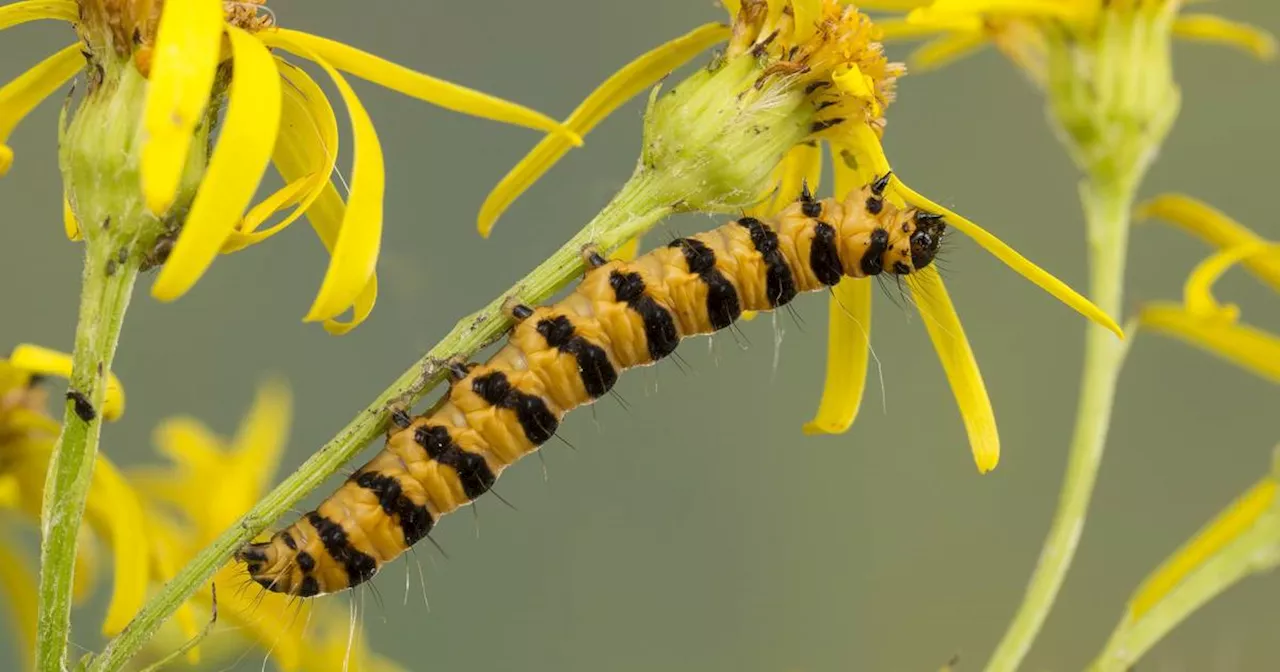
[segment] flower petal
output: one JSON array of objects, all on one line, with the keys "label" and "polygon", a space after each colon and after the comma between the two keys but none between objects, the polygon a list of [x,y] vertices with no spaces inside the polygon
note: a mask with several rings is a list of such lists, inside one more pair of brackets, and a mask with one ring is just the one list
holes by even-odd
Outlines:
[{"label": "flower petal", "polygon": [[[242,421],[233,441],[237,472],[228,476],[242,483],[250,484],[256,495],[263,494],[271,483],[278,468],[280,460],[287,445],[292,415],[292,396],[288,386],[280,380],[272,380],[260,385],[250,411]],[[236,511],[228,523],[249,509],[258,500],[257,496],[244,503],[243,511]]]},{"label": "flower petal", "polygon": [[80,52],[81,46],[77,43],[64,48],[36,65],[0,89],[0,177],[4,176],[12,165],[13,151],[5,144],[12,131],[23,118],[42,101],[61,87],[83,67],[84,59]]},{"label": "flower petal", "polygon": [[863,396],[869,361],[870,343],[872,283],[866,279],[845,278],[833,288],[829,304],[828,350],[825,383],[819,407],[814,419],[804,425],[803,430],[807,435],[843,433],[851,426],[858,412]]},{"label": "flower petal", "polygon": [[[33,373],[56,376],[66,379],[70,377],[72,370],[72,358],[67,354],[32,344],[20,344],[13,349],[8,361],[13,367]],[[108,372],[107,390],[102,411],[104,419],[113,420],[121,416],[125,409],[125,395],[121,382],[113,372]]]},{"label": "flower petal", "polygon": [[79,18],[79,10],[77,4],[74,0],[24,0],[0,6],[0,30],[31,21],[43,19],[53,19],[74,22]]},{"label": "flower petal", "polygon": [[625,261],[631,261],[637,256],[642,236],[638,236],[627,241],[613,251],[609,256],[610,259]]},{"label": "flower petal", "polygon": [[69,241],[80,241],[83,237],[82,232],[77,221],[73,210],[68,198],[64,195],[63,202],[63,214],[64,232]]},{"label": "flower petal", "polygon": [[1235,323],[1229,320],[1207,318],[1190,313],[1182,305],[1160,302],[1147,305],[1139,313],[1139,323],[1142,329],[1177,337],[1193,345],[1204,349],[1270,381],[1280,384],[1280,337],[1248,325]]},{"label": "flower petal", "polygon": [[972,222],[937,204],[914,191],[899,179],[893,179],[893,188],[910,204],[925,210],[943,215],[948,223],[961,231],[1006,265],[1062,302],[1096,323],[1124,339],[1123,331],[1112,318],[1086,298],[1046,271],[1036,265],[999,239]]},{"label": "flower petal", "polygon": [[0,592],[4,593],[3,603],[7,604],[10,615],[9,622],[13,628],[17,630],[18,647],[22,654],[22,669],[33,669],[33,655],[36,645],[38,595],[36,589],[38,581],[34,570],[29,561],[17,552],[18,545],[9,539],[2,539],[0,543]]},{"label": "flower petal", "polygon": [[[277,58],[277,67],[284,80],[280,126],[272,156],[277,159],[282,156],[295,157],[289,161],[299,167],[286,180],[286,185],[250,210],[223,246],[223,252],[230,252],[262,241],[278,233],[305,213],[330,183],[339,147],[338,127],[335,114],[323,90],[305,71]],[[296,204],[296,208],[279,222],[262,231],[256,229],[278,211]]]},{"label": "flower petal", "polygon": [[989,44],[988,37],[981,31],[957,32],[934,39],[918,47],[910,56],[910,63],[915,71],[926,71],[941,68],[974,53]]},{"label": "flower petal", "polygon": [[816,33],[818,20],[822,15],[822,0],[791,0],[795,24],[795,41],[804,41]]},{"label": "flower petal", "polygon": [[372,122],[367,112],[346,80],[337,69],[308,47],[310,35],[299,41],[294,39],[299,33],[281,30],[277,32],[260,34],[266,42],[314,61],[324,69],[340,91],[351,121],[354,146],[350,193],[344,216],[332,248],[332,258],[316,298],[304,321],[319,321],[334,318],[353,305],[361,295],[370,292],[368,288],[375,271],[382,233],[385,178],[382,149]]},{"label": "flower petal", "polygon": [[520,105],[415,71],[342,43],[306,33],[280,28],[271,33],[262,33],[264,39],[285,49],[314,60],[313,54],[336,68],[385,87],[447,109],[473,116],[558,134],[575,144],[581,145],[581,138],[550,117]]},{"label": "flower petal", "polygon": [[980,473],[987,473],[996,467],[1000,454],[999,439],[994,414],[981,374],[954,307],[936,268],[929,266],[907,278],[915,302],[944,369],[960,410],[968,435],[975,462]]},{"label": "flower petal", "polygon": [[1261,257],[1280,259],[1280,244],[1273,244],[1265,242],[1254,242],[1220,251],[1196,266],[1184,285],[1184,305],[1190,313],[1204,317],[1219,315],[1233,321],[1239,317],[1238,308],[1232,304],[1224,306],[1218,303],[1212,292],[1213,286],[1222,275],[1233,266],[1245,260]]},{"label": "flower petal", "polygon": [[172,301],[189,290],[207,269],[241,217],[258,188],[270,158],[281,112],[281,85],[275,62],[267,48],[249,32],[227,25],[235,72],[229,90],[226,114],[213,152],[180,234],[152,289],[152,295],[162,301]]},{"label": "flower petal", "polygon": [[[910,40],[936,36],[940,33],[947,33],[952,31],[929,25],[906,21],[905,19],[885,19],[876,21],[874,25],[879,32],[881,41],[891,41]],[[867,9],[860,4],[860,9]]]},{"label": "flower petal", "polygon": [[113,557],[113,593],[102,628],[105,636],[113,636],[123,630],[145,601],[150,577],[146,520],[136,494],[109,461],[100,455],[93,472],[90,495],[86,505],[86,520],[103,536],[110,540]]},{"label": "flower petal", "polygon": [[763,218],[771,217],[798,199],[806,183],[812,192],[817,192],[820,186],[822,150],[818,143],[806,143],[795,146],[785,154],[782,160],[774,170],[771,183],[776,185],[773,192],[769,198],[747,210],[747,214],[754,217]]},{"label": "flower petal", "polygon": [[1126,618],[1132,621],[1140,618],[1163,598],[1184,579],[1220,550],[1251,527],[1261,515],[1270,510],[1276,498],[1277,482],[1267,477],[1238,498],[1146,578],[1129,602]]},{"label": "flower petal", "polygon": [[1232,21],[1219,16],[1200,14],[1183,14],[1176,18],[1173,25],[1173,34],[1177,37],[1195,41],[1216,43],[1240,48],[1262,60],[1269,60],[1275,57],[1277,49],[1275,37],[1265,30],[1244,23]]},{"label": "flower petal", "polygon": [[[719,24],[706,24],[642,55],[629,63],[596,88],[565,120],[566,127],[584,136],[618,107],[709,47],[726,39],[729,34],[728,28]],[[567,140],[558,136],[549,136],[542,139],[499,183],[487,197],[479,212],[477,226],[481,235],[487,238],[498,218],[514,200],[540,177],[572,147]]]},{"label": "flower petal", "polygon": [[144,136],[140,160],[141,186],[147,206],[153,213],[162,214],[172,205],[182,178],[195,130],[204,117],[219,61],[223,28],[223,3],[218,0],[191,0],[186,2],[169,3],[161,14],[156,37],[143,116]]},{"label": "flower petal", "polygon": [[[1263,238],[1220,211],[1201,201],[1179,194],[1168,193],[1158,196],[1138,207],[1137,216],[1141,218],[1157,217],[1177,226],[1197,236],[1207,243],[1220,249],[1236,248],[1247,244],[1264,242]],[[1273,255],[1250,257],[1242,263],[1245,267],[1276,291],[1280,293],[1280,260]]]},{"label": "flower petal", "polygon": [[730,21],[733,21],[737,16],[741,9],[741,0],[721,0],[721,4],[728,13]]}]

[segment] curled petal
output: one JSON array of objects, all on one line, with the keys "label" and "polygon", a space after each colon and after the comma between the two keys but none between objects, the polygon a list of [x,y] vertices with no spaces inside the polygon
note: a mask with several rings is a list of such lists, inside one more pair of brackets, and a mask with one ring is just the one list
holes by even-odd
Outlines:
[{"label": "curled petal", "polygon": [[351,307],[361,295],[370,292],[368,288],[374,275],[382,234],[385,179],[382,149],[371,119],[347,81],[336,68],[309,47],[312,37],[294,40],[299,33],[281,30],[277,32],[260,34],[266,42],[314,61],[323,68],[336,85],[347,107],[352,126],[354,148],[351,175],[351,188],[342,221],[331,249],[332,258],[316,298],[304,321],[330,320]]},{"label": "curled petal", "polygon": [[[618,107],[712,45],[728,38],[729,30],[721,24],[706,24],[642,55],[622,68],[594,90],[565,120],[566,127],[581,135],[585,135]],[[563,137],[549,136],[540,141],[500,182],[488,196],[480,209],[477,226],[481,235],[487,237],[498,218],[516,198],[542,175],[571,148],[571,143]]]},{"label": "curled petal", "polygon": [[1173,336],[1204,349],[1270,381],[1280,384],[1280,337],[1248,325],[1235,323],[1230,320],[1199,316],[1189,312],[1181,305],[1169,303],[1154,303],[1146,306],[1139,312],[1139,322],[1142,329]]},{"label": "curled petal", "polygon": [[863,396],[869,361],[872,283],[865,279],[844,278],[833,288],[829,304],[828,348],[825,383],[819,408],[813,420],[803,425],[804,434],[832,434],[845,432],[856,418]]},{"label": "curled petal", "polygon": [[[1142,218],[1155,217],[1166,221],[1193,234],[1211,245],[1220,249],[1236,248],[1245,245],[1264,242],[1263,238],[1220,211],[1201,201],[1179,194],[1168,193],[1158,196],[1140,206],[1137,210],[1137,216]],[[1248,258],[1242,263],[1247,269],[1270,286],[1275,291],[1280,292],[1280,259],[1273,255],[1262,255]]]},{"label": "curled petal", "polygon": [[[57,376],[66,379],[72,374],[72,358],[67,354],[32,344],[19,344],[12,352],[8,362],[14,367],[32,373]],[[102,416],[108,420],[113,420],[121,416],[125,409],[125,394],[121,383],[113,372],[107,372],[108,379]]]},{"label": "curled petal", "polygon": [[1277,482],[1267,477],[1236,500],[1147,577],[1129,602],[1127,616],[1130,621],[1136,621],[1158,603],[1195,570],[1250,528],[1265,513],[1271,510],[1276,497]]},{"label": "curled petal", "polygon": [[1176,37],[1196,41],[1217,43],[1240,48],[1261,60],[1269,60],[1275,57],[1277,48],[1275,37],[1265,30],[1243,23],[1229,20],[1219,16],[1199,14],[1184,14],[1177,17],[1173,24],[1173,32]]},{"label": "curled petal", "polygon": [[987,473],[996,467],[1000,454],[999,438],[993,410],[974,356],[953,305],[942,281],[935,268],[930,266],[907,278],[913,297],[945,372],[960,410],[968,435],[975,462],[980,473]]},{"label": "curled petal", "polygon": [[12,165],[13,151],[4,144],[16,125],[42,101],[61,87],[83,67],[84,59],[80,52],[81,46],[77,43],[64,48],[36,65],[0,89],[0,176],[4,176]]},{"label": "curled petal", "polygon": [[[339,140],[336,116],[323,90],[305,71],[282,60],[277,60],[278,69],[284,80],[280,125],[272,158],[286,157],[294,157],[289,162],[298,164],[298,168],[282,188],[252,208],[224,245],[223,252],[231,252],[267,239],[285,228],[306,212],[330,183],[339,147]],[[277,212],[294,205],[293,211],[271,227],[260,231],[258,227]]]},{"label": "curled petal", "polygon": [[342,43],[301,32],[280,28],[271,35],[264,33],[263,37],[287,50],[292,51],[313,60],[317,57],[338,69],[388,88],[450,110],[473,116],[558,134],[574,144],[581,145],[581,139],[576,133],[567,129],[553,119],[523,106],[412,70]]},{"label": "curled petal", "polygon": [[73,22],[78,19],[79,11],[77,4],[74,0],[25,0],[0,6],[0,30],[31,21],[43,19],[52,19]]},{"label": "curled petal", "polygon": [[1233,305],[1224,306],[1218,303],[1212,292],[1213,286],[1222,275],[1233,266],[1244,261],[1265,256],[1274,259],[1280,259],[1280,245],[1263,242],[1255,242],[1223,250],[1199,264],[1190,275],[1184,286],[1184,302],[1188,311],[1194,314],[1206,317],[1220,314],[1231,320],[1238,319],[1238,309]]},{"label": "curled petal", "polygon": [[224,18],[223,3],[218,0],[191,0],[169,3],[161,14],[156,37],[143,116],[144,135],[140,161],[141,185],[147,207],[154,213],[162,214],[172,205],[182,177],[195,130],[203,118],[213,85],[220,54]]},{"label": "curled petal", "polygon": [[162,301],[172,301],[189,290],[206,270],[242,216],[258,187],[270,158],[281,112],[281,90],[278,72],[270,52],[251,33],[228,25],[235,70],[228,96],[227,110],[217,142],[181,232],[152,289],[152,295]]},{"label": "curled petal", "polygon": [[908,203],[925,210],[943,215],[948,223],[961,231],[1006,265],[1059,300],[1099,325],[1111,331],[1123,340],[1124,334],[1118,324],[1108,315],[1086,298],[1049,273],[1028,260],[1011,247],[974,223],[935,203],[911,189],[900,180],[894,179],[894,187]]}]

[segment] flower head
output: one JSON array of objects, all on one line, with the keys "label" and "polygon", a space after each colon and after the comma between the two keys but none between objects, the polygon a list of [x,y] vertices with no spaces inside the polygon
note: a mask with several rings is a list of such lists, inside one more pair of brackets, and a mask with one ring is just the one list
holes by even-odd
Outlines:
[{"label": "flower head", "polygon": [[1280,243],[1269,242],[1205,203],[1181,195],[1167,194],[1154,199],[1140,208],[1140,215],[1157,217],[1189,231],[1218,248],[1218,252],[1199,264],[1185,282],[1183,303],[1155,302],[1144,306],[1138,315],[1141,329],[1176,337],[1202,348],[1269,380],[1280,383],[1280,336],[1240,322],[1241,310],[1236,304],[1221,304],[1213,294],[1213,284],[1234,265],[1242,265],[1253,275],[1280,294]]},{"label": "flower head", "polygon": [[[769,216],[796,201],[805,185],[817,189],[821,174],[822,146],[829,146],[835,170],[835,193],[840,199],[874,183],[888,201],[936,214],[1020,273],[1081,313],[1120,334],[1117,324],[1087,300],[980,227],[910,189],[893,172],[881,144],[886,112],[904,68],[884,58],[879,27],[851,4],[828,0],[750,0],[724,3],[732,21],[731,27],[707,24],[640,57],[608,79],[564,121],[569,129],[585,134],[608,113],[708,47],[724,41],[724,49],[708,66],[651,100],[645,121],[644,148],[636,176],[655,173],[677,176],[680,187],[667,196],[682,208],[714,212],[745,209],[755,216]],[[937,270],[930,267],[908,281],[959,403],[979,470],[994,468],[999,452],[993,413],[973,356]],[[850,427],[859,406],[867,368],[870,309],[870,283],[847,279],[836,287],[832,300],[827,387],[816,419],[804,428],[811,433],[841,432]],[[487,236],[499,214],[570,148],[566,142],[549,136],[518,164],[490,194],[479,214],[479,231]],[[867,2],[864,6],[886,8],[893,2]]]},{"label": "flower head", "polygon": [[[19,119],[82,70],[87,74],[88,92],[63,131],[61,146],[70,237],[125,239],[145,265],[163,265],[151,292],[158,300],[172,300],[187,292],[220,252],[235,251],[269,238],[305,213],[333,258],[307,318],[341,334],[367,317],[376,299],[375,266],[381,238],[384,179],[381,147],[369,116],[342,73],[346,72],[454,111],[561,134],[570,144],[581,140],[552,120],[531,110],[403,67],[338,42],[276,26],[273,15],[263,12],[263,0],[166,2],[160,0],[25,0],[0,6],[0,29],[35,19],[57,19],[74,23],[81,40],[64,48],[0,90],[0,175],[11,165],[12,153],[3,143]],[[316,63],[331,78],[349,112],[355,146],[346,199],[331,182],[338,150],[337,120],[326,94],[307,73],[286,59],[284,53]],[[269,163],[274,163],[286,185],[250,209],[251,200]],[[335,319],[350,308],[351,321]]]}]

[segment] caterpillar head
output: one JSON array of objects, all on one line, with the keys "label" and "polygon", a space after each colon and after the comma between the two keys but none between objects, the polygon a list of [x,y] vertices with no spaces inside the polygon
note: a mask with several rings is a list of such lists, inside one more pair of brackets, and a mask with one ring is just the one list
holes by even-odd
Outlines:
[{"label": "caterpillar head", "polygon": [[942,215],[917,210],[914,216],[915,229],[910,238],[911,258],[914,269],[919,270],[929,266],[934,260],[947,227]]}]

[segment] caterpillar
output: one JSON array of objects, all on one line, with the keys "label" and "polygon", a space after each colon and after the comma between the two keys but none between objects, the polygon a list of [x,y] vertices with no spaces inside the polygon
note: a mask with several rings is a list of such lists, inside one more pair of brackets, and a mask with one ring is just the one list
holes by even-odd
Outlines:
[{"label": "caterpillar", "polygon": [[439,518],[487,493],[504,469],[554,436],[564,414],[609,392],[622,370],[652,364],[671,354],[683,337],[714,332],[729,326],[746,310],[767,311],[785,305],[798,294],[833,286],[846,276],[907,275],[931,264],[947,227],[942,215],[898,207],[883,198],[889,174],[851,193],[844,201],[813,198],[808,189],[769,222],[747,216],[713,230],[680,239],[629,262],[606,260],[591,248],[584,251],[589,269],[576,289],[559,303],[533,308],[512,302],[503,307],[517,323],[506,345],[484,364],[451,363],[452,388],[435,410],[413,419],[402,410],[392,413],[393,429],[384,448],[317,508],[266,541],[248,544],[236,554],[253,580],[268,590],[307,598],[360,585],[429,533]]}]

